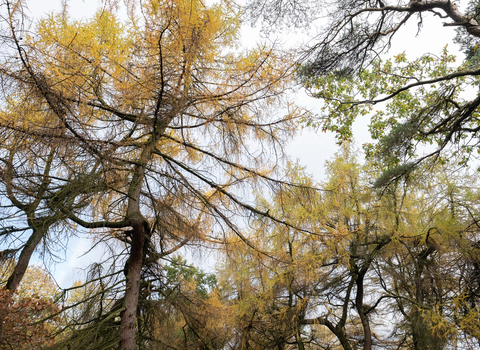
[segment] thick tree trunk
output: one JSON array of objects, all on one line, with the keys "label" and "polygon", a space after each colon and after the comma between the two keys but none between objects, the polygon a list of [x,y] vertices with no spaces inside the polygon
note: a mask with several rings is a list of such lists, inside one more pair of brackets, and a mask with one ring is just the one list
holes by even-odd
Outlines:
[{"label": "thick tree trunk", "polygon": [[159,139],[158,134],[152,138],[147,146],[142,152],[137,164],[134,169],[133,174],[128,193],[129,197],[127,207],[127,217],[131,219],[132,234],[131,238],[132,240],[127,272],[126,291],[123,305],[124,309],[120,315],[121,319],[120,330],[120,350],[135,350],[136,321],[137,309],[140,290],[140,286],[141,272],[143,265],[144,250],[148,224],[145,219],[141,214],[140,207],[140,201],[142,186],[144,179],[146,166],[152,154],[152,150],[155,146]]},{"label": "thick tree trunk", "polygon": [[143,254],[146,232],[143,220],[132,220],[132,240],[127,277],[126,288],[124,303],[124,309],[121,313],[120,336],[120,350],[135,350],[136,321],[137,309],[138,304],[141,273],[143,262]]}]

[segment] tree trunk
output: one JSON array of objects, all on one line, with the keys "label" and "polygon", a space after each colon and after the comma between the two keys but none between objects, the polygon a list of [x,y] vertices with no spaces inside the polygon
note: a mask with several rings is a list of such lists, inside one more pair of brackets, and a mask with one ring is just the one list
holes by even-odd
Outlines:
[{"label": "tree trunk", "polygon": [[29,264],[30,259],[37,246],[45,234],[48,230],[49,226],[47,225],[44,227],[34,228],[32,234],[26,243],[24,248],[23,248],[15,267],[8,280],[6,285],[6,289],[13,291],[17,288],[24,275]]},{"label": "tree trunk", "polygon": [[120,330],[120,350],[135,350],[136,321],[137,309],[138,304],[141,273],[143,262],[144,245],[146,232],[145,231],[144,220],[132,220],[132,240],[127,277],[126,288],[124,303],[124,309],[120,315],[121,319]]},{"label": "tree trunk", "polygon": [[143,266],[143,262],[145,242],[148,227],[148,223],[145,218],[141,215],[140,208],[140,201],[142,186],[144,179],[146,166],[152,154],[154,148],[160,137],[158,132],[149,142],[146,148],[144,148],[136,165],[133,174],[128,193],[129,197],[127,207],[127,217],[131,219],[132,235],[132,239],[130,255],[128,261],[126,288],[124,303],[124,309],[120,314],[121,319],[120,330],[120,350],[135,350],[136,320],[137,310],[140,288],[141,271]]},{"label": "tree trunk", "polygon": [[298,350],[305,350],[305,348],[303,342],[301,338],[300,330],[300,326],[299,326],[298,322],[296,322],[295,329],[295,337],[298,348]]},{"label": "tree trunk", "polygon": [[372,350],[372,336],[368,317],[363,302],[364,291],[364,287],[363,283],[365,274],[366,274],[366,269],[359,272],[356,282],[357,286],[356,304],[356,308],[358,313],[361,320],[362,325],[364,333],[364,350]]},{"label": "tree trunk", "polygon": [[321,317],[320,318],[312,319],[307,319],[301,320],[301,324],[318,325],[323,325],[327,327],[337,338],[340,342],[344,350],[352,350],[352,347],[350,345],[343,328],[339,323],[335,326],[329,321],[325,318]]},{"label": "tree trunk", "polygon": [[[47,231],[48,231],[49,225],[45,225],[34,229],[32,234],[26,243],[12,272],[8,279],[7,283],[5,287],[8,290],[13,292],[18,286],[24,275],[29,264],[30,259],[37,246]],[[2,311],[0,311],[0,345],[3,340],[3,327],[4,319],[7,315]]]}]

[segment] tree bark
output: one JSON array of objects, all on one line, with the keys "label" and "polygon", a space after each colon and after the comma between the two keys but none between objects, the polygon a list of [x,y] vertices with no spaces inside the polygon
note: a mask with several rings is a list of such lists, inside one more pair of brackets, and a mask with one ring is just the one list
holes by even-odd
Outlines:
[{"label": "tree bark", "polygon": [[[48,230],[50,226],[48,223],[39,227],[34,228],[32,234],[26,243],[12,272],[7,281],[5,288],[10,291],[15,291],[22,279],[29,265],[30,259],[37,246]],[[7,315],[2,311],[0,311],[0,345],[3,340],[3,327],[4,319]]]},{"label": "tree bark", "polygon": [[124,309],[120,314],[121,319],[120,330],[120,350],[135,350],[136,320],[137,310],[140,288],[141,271],[143,266],[144,250],[146,237],[149,226],[145,218],[141,215],[140,208],[140,203],[141,191],[145,175],[146,165],[150,159],[153,150],[160,137],[161,132],[157,132],[146,145],[141,154],[137,164],[134,169],[129,191],[129,197],[127,207],[127,218],[131,220],[130,225],[132,228],[132,240],[130,254],[128,261],[126,288],[124,303]]},{"label": "tree bark", "polygon": [[371,329],[369,324],[369,320],[367,315],[367,311],[363,303],[364,289],[363,280],[364,282],[364,277],[366,273],[366,269],[362,269],[359,273],[356,281],[357,287],[356,304],[356,308],[358,313],[361,320],[362,325],[364,333],[364,350],[372,350],[372,338]]},{"label": "tree bark", "polygon": [[24,247],[14,268],[14,270],[9,277],[6,285],[6,289],[13,291],[17,288],[24,275],[29,264],[30,259],[37,246],[41,240],[48,230],[49,226],[47,225],[43,227],[34,228],[32,234],[26,243]]},{"label": "tree bark", "polygon": [[335,326],[328,320],[326,318],[320,317],[319,318],[313,319],[305,319],[301,321],[301,324],[318,325],[323,325],[327,327],[337,338],[340,342],[344,350],[352,350],[352,348],[346,336],[343,328],[338,324]]},{"label": "tree bark", "polygon": [[300,326],[297,321],[296,323],[295,321],[295,337],[298,348],[298,350],[305,350],[305,348],[303,342],[301,338],[300,330]]},{"label": "tree bark", "polygon": [[145,238],[146,232],[143,220],[132,220],[132,240],[127,277],[126,288],[124,303],[124,309],[120,315],[121,319],[120,330],[120,350],[135,350],[136,319],[142,266],[143,264],[143,258]]}]

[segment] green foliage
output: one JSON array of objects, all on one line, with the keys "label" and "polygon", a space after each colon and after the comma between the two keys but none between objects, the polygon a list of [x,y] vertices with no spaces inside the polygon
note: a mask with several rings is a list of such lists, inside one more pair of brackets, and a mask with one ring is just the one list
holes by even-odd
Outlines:
[{"label": "green foliage", "polygon": [[[454,39],[454,42],[459,45],[461,50],[465,55],[466,60],[470,68],[475,68],[479,67],[480,63],[480,51],[478,50],[480,41],[480,39],[472,36],[468,34],[467,30],[463,26],[456,29],[457,34]],[[466,14],[471,17],[479,23],[480,23],[480,9],[478,0],[470,0],[467,5]]]},{"label": "green foliage", "polygon": [[217,287],[217,277],[213,274],[208,274],[191,264],[189,266],[185,259],[180,256],[176,256],[171,259],[170,264],[164,267],[167,281],[173,290],[177,284],[183,281],[196,283],[196,291],[203,297],[205,297]]},{"label": "green foliage", "polygon": [[374,182],[373,187],[379,189],[383,188],[388,187],[388,185],[404,176],[408,176],[414,169],[415,165],[411,163],[403,164],[387,170],[382,173]]},{"label": "green foliage", "polygon": [[[479,87],[479,80],[476,75],[468,75],[468,64],[455,65],[455,57],[449,54],[446,46],[439,56],[427,54],[413,61],[407,60],[405,52],[385,61],[377,60],[357,75],[352,75],[347,78],[333,74],[325,76],[310,76],[303,84],[311,94],[323,101],[322,112],[317,118],[316,123],[310,124],[336,133],[339,142],[352,139],[352,123],[360,116],[370,116],[369,131],[374,142],[363,145],[367,158],[388,172],[379,183],[387,184],[386,180],[396,178],[403,173],[407,175],[410,166],[430,157],[435,160],[442,152],[453,158],[463,157],[464,164],[479,151],[478,145],[469,141],[480,126],[478,116],[478,99],[466,101],[466,90]],[[451,75],[449,79],[442,78]]]}]

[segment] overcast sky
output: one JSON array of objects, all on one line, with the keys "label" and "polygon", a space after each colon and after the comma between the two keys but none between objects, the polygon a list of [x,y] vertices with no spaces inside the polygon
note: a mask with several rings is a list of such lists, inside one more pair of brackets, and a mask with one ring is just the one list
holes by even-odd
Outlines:
[{"label": "overcast sky", "polygon": [[[452,41],[456,31],[451,27],[443,27],[441,20],[432,16],[426,15],[423,20],[422,31],[417,35],[417,29],[413,22],[407,27],[402,28],[400,32],[393,41],[389,56],[406,51],[408,58],[412,59],[428,52],[438,54],[447,43],[452,54],[457,50]],[[287,152],[293,159],[298,158],[301,164],[307,167],[307,172],[319,181],[324,177],[323,166],[326,160],[330,159],[338,149],[333,134],[318,132],[310,129],[302,131],[290,144],[287,148]],[[91,242],[84,239],[73,239],[68,249],[67,256],[67,262],[56,267],[54,273],[57,280],[62,287],[68,287],[76,279],[82,278],[80,273],[71,274],[74,266],[84,266],[97,258],[100,251],[81,257],[90,248]],[[96,11],[98,0],[70,0],[69,5],[70,13],[77,18],[86,18],[90,16]],[[43,14],[60,9],[60,0],[29,0],[29,9],[32,16],[37,18]],[[367,125],[368,120],[359,120],[354,126],[355,139],[358,146],[370,140]],[[314,112],[318,110],[320,103],[316,100],[308,97],[301,90],[296,97],[297,104],[304,106]],[[242,40],[250,42],[260,40],[257,30],[245,27]],[[297,43],[300,36],[290,35],[282,39],[282,43]],[[303,35],[301,41],[306,41],[307,37]]]}]

